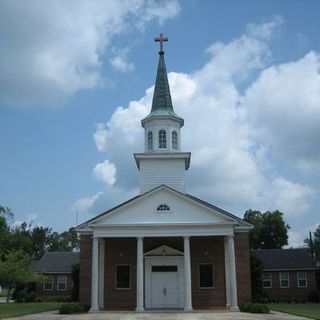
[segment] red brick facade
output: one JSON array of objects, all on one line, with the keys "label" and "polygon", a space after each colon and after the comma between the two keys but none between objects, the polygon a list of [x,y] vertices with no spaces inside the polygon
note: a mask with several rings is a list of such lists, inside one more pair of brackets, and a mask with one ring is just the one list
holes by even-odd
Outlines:
[{"label": "red brick facade", "polygon": [[[193,309],[201,309],[224,308],[226,304],[225,281],[224,250],[224,241],[223,237],[190,237],[192,291]],[[136,306],[136,252],[137,242],[135,238],[107,238],[105,242],[105,308],[108,310],[134,310]],[[248,238],[247,234],[240,234],[235,236],[235,243],[238,291],[239,302],[251,301],[250,269]],[[81,236],[80,271],[80,303],[90,304],[91,280],[91,259],[92,241],[90,236]],[[144,238],[144,253],[162,245],[166,245],[178,250],[183,251],[183,239],[178,237],[173,238]],[[127,290],[122,290],[116,289],[115,278],[115,270],[117,264],[129,264],[131,267],[131,287]],[[198,269],[200,263],[212,263],[214,270],[214,288],[210,289],[199,289],[199,280]]]},{"label": "red brick facade", "polygon": [[[267,294],[268,298],[277,300],[281,301],[294,300],[307,300],[309,294],[317,289],[316,280],[316,270],[306,271],[307,287],[298,287],[297,278],[297,271],[287,271],[289,275],[289,288],[280,288],[280,276],[278,271],[274,271],[270,272],[271,274],[271,278],[272,288],[264,288],[264,292]],[[282,270],[281,272],[286,272],[286,270]]]}]

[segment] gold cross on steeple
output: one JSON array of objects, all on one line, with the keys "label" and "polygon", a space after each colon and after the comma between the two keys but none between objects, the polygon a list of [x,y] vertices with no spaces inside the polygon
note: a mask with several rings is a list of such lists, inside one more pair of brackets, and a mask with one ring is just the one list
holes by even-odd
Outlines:
[{"label": "gold cross on steeple", "polygon": [[154,39],[156,40],[153,41],[158,42],[160,42],[160,52],[158,53],[162,54],[164,53],[163,48],[163,42],[169,41],[168,40],[168,38],[164,37],[163,38],[163,34],[161,32],[160,37]]}]

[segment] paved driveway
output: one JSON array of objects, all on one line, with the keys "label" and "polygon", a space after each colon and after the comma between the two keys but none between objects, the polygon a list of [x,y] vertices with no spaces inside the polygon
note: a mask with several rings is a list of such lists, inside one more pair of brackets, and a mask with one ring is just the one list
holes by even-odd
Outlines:
[{"label": "paved driveway", "polygon": [[177,313],[158,313],[154,312],[150,313],[148,312],[144,313],[124,312],[103,312],[96,314],[61,315],[56,312],[47,312],[34,315],[30,315],[11,319],[20,320],[311,320],[304,317],[295,316],[283,313],[276,312],[272,312],[269,314],[251,314],[238,312],[234,313],[230,312],[201,312],[183,313],[185,312]]}]

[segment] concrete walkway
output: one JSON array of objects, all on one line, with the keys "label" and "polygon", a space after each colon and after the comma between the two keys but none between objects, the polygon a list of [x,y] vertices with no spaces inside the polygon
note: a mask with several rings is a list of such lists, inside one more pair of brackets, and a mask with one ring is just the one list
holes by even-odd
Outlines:
[{"label": "concrete walkway", "polygon": [[16,318],[9,318],[16,320],[311,320],[307,318],[272,311],[270,314],[253,314],[237,312],[237,313],[223,311],[221,312],[201,312],[183,313],[185,312],[177,313],[165,313],[147,312],[143,313],[125,312],[103,312],[96,314],[85,314],[65,315],[61,315],[56,311],[24,316]]}]

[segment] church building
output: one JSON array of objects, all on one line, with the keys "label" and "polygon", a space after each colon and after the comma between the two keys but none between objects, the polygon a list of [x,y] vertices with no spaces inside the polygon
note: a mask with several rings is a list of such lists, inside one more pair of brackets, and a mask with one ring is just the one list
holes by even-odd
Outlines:
[{"label": "church building", "polygon": [[97,312],[101,310],[135,310],[139,312],[152,309],[178,309],[188,311],[196,309],[226,309],[238,311],[238,303],[251,301],[250,265],[248,233],[252,226],[236,216],[226,211],[187,193],[185,175],[190,165],[191,153],[181,151],[183,119],[174,112],[164,59],[163,42],[168,40],[161,35],[155,40],[160,42],[159,59],[151,111],[141,122],[144,132],[144,144],[145,152],[133,154],[140,174],[140,193],[133,198],[101,214],[78,226],[81,239],[80,264],[80,302],[91,306],[90,312]]}]

